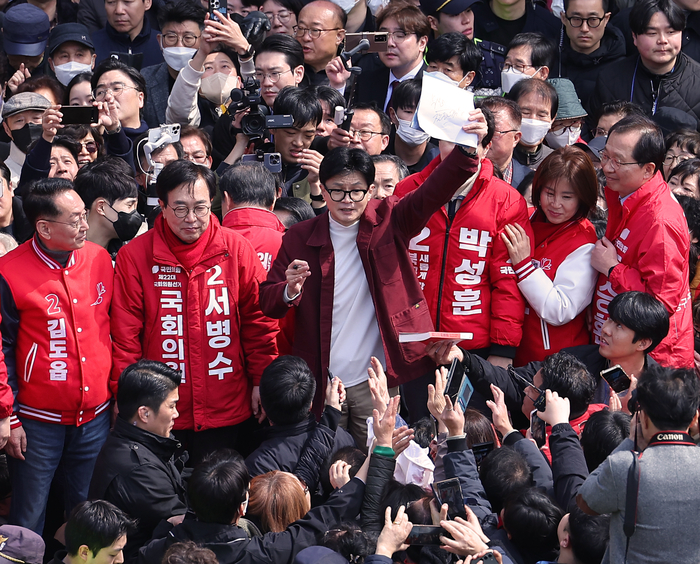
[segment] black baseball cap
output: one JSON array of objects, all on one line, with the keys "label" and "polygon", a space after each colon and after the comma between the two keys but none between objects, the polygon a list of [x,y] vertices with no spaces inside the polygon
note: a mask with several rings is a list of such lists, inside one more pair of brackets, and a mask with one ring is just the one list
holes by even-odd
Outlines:
[{"label": "black baseball cap", "polygon": [[50,57],[56,49],[62,44],[70,41],[79,43],[89,48],[94,51],[94,46],[90,36],[88,28],[85,25],[77,23],[66,23],[55,26],[51,32],[48,39],[48,46],[47,53]]}]

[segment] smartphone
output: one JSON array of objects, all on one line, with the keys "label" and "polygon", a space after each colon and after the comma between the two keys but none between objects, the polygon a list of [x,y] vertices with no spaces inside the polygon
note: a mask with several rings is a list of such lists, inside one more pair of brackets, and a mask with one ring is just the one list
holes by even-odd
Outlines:
[{"label": "smartphone", "polygon": [[214,11],[217,11],[221,14],[225,16],[227,13],[227,0],[209,0],[208,2],[210,19],[215,21],[219,21],[217,17],[214,15]]},{"label": "smartphone", "polygon": [[413,525],[413,526],[405,542],[411,545],[441,545],[440,536],[444,536],[449,537],[448,533],[440,526],[424,525]]},{"label": "smartphone", "polygon": [[476,564],[497,564],[497,560],[493,553],[494,552],[489,552],[479,559],[474,559],[476,560]]},{"label": "smartphone", "polygon": [[474,455],[478,469],[482,461],[490,452],[494,450],[494,441],[482,443],[472,445],[471,449]]},{"label": "smartphone", "polygon": [[530,429],[531,435],[533,439],[537,443],[538,448],[542,448],[545,444],[546,440],[546,423],[541,419],[537,416],[538,410],[534,409],[531,413],[530,420]]},{"label": "smartphone", "polygon": [[93,106],[61,106],[60,112],[62,113],[62,118],[61,123],[65,125],[80,124],[84,124],[89,125],[98,123],[99,115],[98,107]]},{"label": "smartphone", "polygon": [[600,375],[617,394],[628,389],[631,384],[631,380],[619,364],[605,370],[601,371]]},{"label": "smartphone", "polygon": [[462,379],[464,376],[464,364],[460,362],[456,357],[452,362],[447,375],[445,391],[452,401],[454,405],[462,383]]},{"label": "smartphone", "polygon": [[110,53],[110,57],[114,59],[118,60],[124,63],[128,66],[132,67],[140,71],[142,67],[143,61],[143,53],[134,53],[118,52],[114,51]]},{"label": "smartphone", "polygon": [[360,33],[347,33],[345,36],[345,51],[349,51],[356,47],[362,39],[367,39],[370,44],[370,48],[363,53],[379,53],[387,51],[388,33],[386,32],[362,32]]},{"label": "smartphone", "polygon": [[448,505],[448,518],[453,519],[458,516],[467,519],[466,512],[464,508],[464,500],[460,482],[458,478],[453,478],[433,483],[433,490],[437,499],[441,507],[444,503]]},{"label": "smartphone", "polygon": [[469,379],[468,374],[465,373],[463,376],[457,398],[457,404],[460,406],[463,413],[466,410],[474,390],[473,386]]}]

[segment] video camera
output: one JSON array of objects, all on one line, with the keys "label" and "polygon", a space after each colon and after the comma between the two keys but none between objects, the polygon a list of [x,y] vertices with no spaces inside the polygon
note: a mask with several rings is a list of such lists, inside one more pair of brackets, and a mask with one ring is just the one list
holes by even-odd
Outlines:
[{"label": "video camera", "polygon": [[293,117],[288,115],[269,115],[269,108],[263,104],[260,92],[260,82],[252,76],[245,80],[242,88],[232,89],[230,93],[231,101],[227,111],[232,115],[248,108],[250,112],[241,119],[241,131],[252,140],[262,139],[266,130],[271,129],[293,127]]}]

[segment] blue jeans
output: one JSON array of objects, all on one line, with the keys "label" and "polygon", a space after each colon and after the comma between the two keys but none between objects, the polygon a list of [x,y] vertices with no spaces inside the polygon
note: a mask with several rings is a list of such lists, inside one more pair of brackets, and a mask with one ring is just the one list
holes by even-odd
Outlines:
[{"label": "blue jeans", "polygon": [[107,409],[94,420],[80,427],[41,422],[35,420],[23,419],[22,424],[27,437],[27,448],[24,461],[7,456],[13,486],[10,516],[10,523],[28,528],[41,535],[43,531],[47,501],[51,484],[57,468],[61,463],[65,480],[64,490],[67,516],[74,506],[86,499],[96,459],[109,433],[111,411]]}]

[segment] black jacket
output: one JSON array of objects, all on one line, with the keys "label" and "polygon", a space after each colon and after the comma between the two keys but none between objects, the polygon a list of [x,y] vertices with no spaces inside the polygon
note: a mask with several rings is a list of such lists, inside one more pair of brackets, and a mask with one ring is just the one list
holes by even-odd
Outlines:
[{"label": "black jacket", "polygon": [[[357,66],[362,67],[362,72],[357,78],[356,88],[353,105],[361,103],[367,103],[376,102],[379,108],[383,110],[385,101],[389,87],[390,71],[381,61],[376,53],[362,56],[358,61]],[[421,79],[424,71],[428,66],[424,63],[415,78]]]},{"label": "black jacket", "polygon": [[6,233],[14,237],[16,241],[20,244],[30,239],[34,233],[34,228],[27,218],[23,210],[22,199],[18,196],[14,196],[12,199],[12,215],[13,219],[11,224],[6,227],[0,228],[0,232]]},{"label": "black jacket", "polygon": [[647,115],[651,116],[660,109],[666,107],[675,108],[687,113],[700,122],[700,64],[691,59],[681,51],[678,57],[674,71],[662,76],[655,75],[646,70],[638,56],[632,56],[608,66],[599,74],[594,94],[591,99],[591,111],[595,116],[604,103],[619,100],[631,101],[640,105]]},{"label": "black jacket", "polygon": [[612,25],[608,23],[599,48],[590,54],[585,54],[574,51],[571,47],[569,39],[562,26],[560,45],[560,56],[558,72],[559,77],[570,79],[574,85],[578,96],[585,110],[590,114],[590,100],[595,89],[597,78],[600,72],[610,64],[625,57],[626,51],[623,33]]},{"label": "black jacket", "polygon": [[130,424],[119,416],[97,459],[89,491],[89,499],[103,499],[112,503],[139,521],[135,532],[129,534],[124,552],[126,559],[135,555],[139,548],[150,539],[154,529],[162,520],[185,513],[187,506],[185,488],[178,468],[175,464],[173,456],[180,443],[173,438],[160,437]]},{"label": "black jacket", "polygon": [[[549,11],[545,3],[528,0],[526,3],[525,24],[519,32],[537,32],[541,33],[552,42],[557,42],[561,26],[560,20]],[[474,14],[474,37],[483,40],[492,41],[506,45],[512,40],[512,36],[506,41],[502,41],[499,34],[500,26],[497,18],[491,9],[487,0],[483,0],[472,5],[472,10]]]},{"label": "black jacket", "polygon": [[139,564],[159,564],[168,547],[173,543],[192,540],[214,551],[220,564],[262,564],[292,564],[297,553],[303,549],[321,543],[323,536],[333,525],[354,519],[359,512],[364,492],[364,484],[358,479],[352,479],[349,483],[332,494],[326,503],[310,510],[305,517],[291,524],[283,533],[268,533],[262,536],[249,539],[244,530],[235,525],[204,523],[194,520],[187,519],[181,524],[175,527],[163,538],[153,540],[139,551],[138,558]]},{"label": "black jacket", "polygon": [[565,512],[569,512],[576,504],[576,496],[580,487],[589,475],[588,468],[578,436],[569,423],[562,423],[553,426],[549,441],[550,450],[552,458],[552,471],[554,482],[554,492],[556,501]]},{"label": "black jacket", "polygon": [[371,454],[365,491],[361,512],[361,529],[366,532],[373,531],[380,532],[384,525],[384,516],[381,510],[381,503],[385,487],[388,482],[393,479],[396,463],[394,456],[386,456],[375,453]]}]

